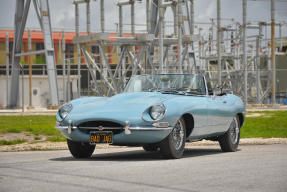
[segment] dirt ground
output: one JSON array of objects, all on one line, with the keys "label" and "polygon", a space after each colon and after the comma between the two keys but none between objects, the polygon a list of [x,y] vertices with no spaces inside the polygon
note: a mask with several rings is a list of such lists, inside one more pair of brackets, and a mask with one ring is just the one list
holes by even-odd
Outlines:
[{"label": "dirt ground", "polygon": [[0,140],[13,140],[24,139],[28,142],[39,141],[45,141],[47,137],[46,135],[35,135],[31,133],[27,132],[23,132],[19,133],[10,133],[0,134]]}]

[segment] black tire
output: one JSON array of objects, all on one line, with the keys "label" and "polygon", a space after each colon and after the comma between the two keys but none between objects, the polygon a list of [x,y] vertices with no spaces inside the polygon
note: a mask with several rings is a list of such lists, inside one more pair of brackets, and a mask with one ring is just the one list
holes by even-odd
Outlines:
[{"label": "black tire", "polygon": [[71,153],[74,158],[90,158],[95,149],[95,145],[90,145],[89,143],[77,142],[67,139],[67,144],[69,149]]},{"label": "black tire", "polygon": [[158,145],[154,144],[146,144],[148,145],[144,145],[143,148],[145,151],[149,152],[153,152],[158,151],[159,147]]},{"label": "black tire", "polygon": [[160,150],[162,154],[165,158],[172,159],[176,159],[181,158],[184,152],[185,143],[186,139],[186,132],[185,123],[183,118],[180,118],[176,124],[172,131],[160,144]]},{"label": "black tire", "polygon": [[230,125],[228,130],[225,134],[220,137],[219,138],[219,143],[222,150],[222,151],[227,152],[233,152],[237,151],[238,145],[239,145],[240,137],[240,122],[238,116],[234,117]]}]

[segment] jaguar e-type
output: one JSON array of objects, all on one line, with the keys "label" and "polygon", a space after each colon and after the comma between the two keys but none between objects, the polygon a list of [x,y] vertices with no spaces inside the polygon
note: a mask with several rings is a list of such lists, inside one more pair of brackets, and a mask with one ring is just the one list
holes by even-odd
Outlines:
[{"label": "jaguar e-type", "polygon": [[186,141],[198,141],[204,139],[214,140],[218,141],[223,151],[231,152],[237,150],[240,138],[240,129],[244,122],[245,107],[241,99],[233,94],[214,94],[217,92],[208,90],[207,82],[204,75],[198,74],[151,74],[149,75],[138,75],[131,77],[122,93],[109,97],[86,97],[73,100],[63,106],[58,110],[56,126],[67,139],[68,147],[72,155],[76,158],[87,158],[91,156],[94,151],[97,144],[106,144],[132,146],[142,146],[145,151],[160,151],[165,158],[179,158],[183,155]]}]

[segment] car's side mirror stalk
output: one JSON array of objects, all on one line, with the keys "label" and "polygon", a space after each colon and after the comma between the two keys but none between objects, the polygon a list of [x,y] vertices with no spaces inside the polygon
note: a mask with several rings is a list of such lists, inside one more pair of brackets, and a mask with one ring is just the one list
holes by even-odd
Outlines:
[{"label": "car's side mirror stalk", "polygon": [[210,88],[208,88],[208,95],[213,95],[214,94],[214,90]]}]

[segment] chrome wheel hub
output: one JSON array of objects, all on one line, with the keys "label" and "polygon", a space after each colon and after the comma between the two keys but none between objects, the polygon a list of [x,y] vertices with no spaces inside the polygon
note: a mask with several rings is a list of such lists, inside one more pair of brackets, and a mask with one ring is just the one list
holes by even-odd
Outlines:
[{"label": "chrome wheel hub", "polygon": [[178,150],[182,147],[184,140],[184,129],[181,121],[179,120],[175,126],[172,132],[172,138],[173,144],[176,150]]},{"label": "chrome wheel hub", "polygon": [[239,127],[237,119],[234,117],[232,122],[231,123],[229,130],[230,129],[231,140],[233,144],[236,144],[238,142],[239,136]]}]

